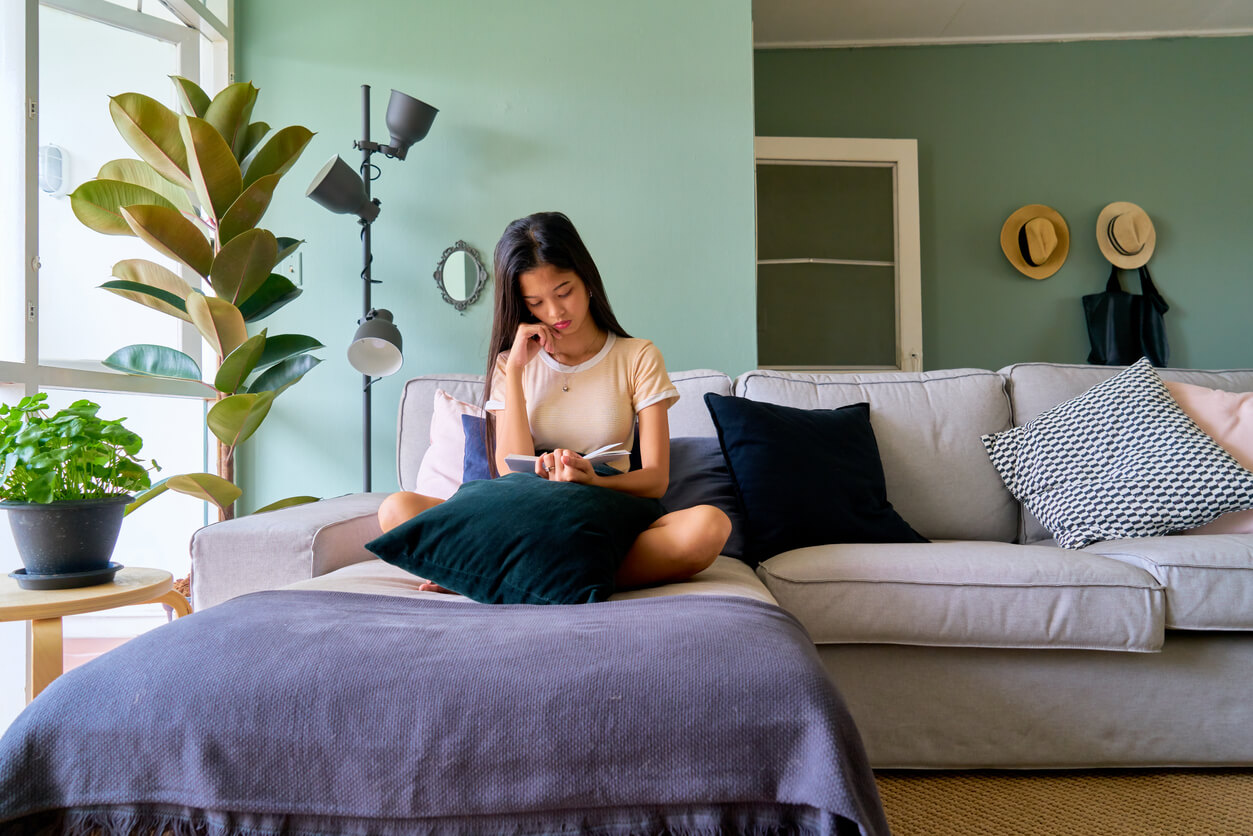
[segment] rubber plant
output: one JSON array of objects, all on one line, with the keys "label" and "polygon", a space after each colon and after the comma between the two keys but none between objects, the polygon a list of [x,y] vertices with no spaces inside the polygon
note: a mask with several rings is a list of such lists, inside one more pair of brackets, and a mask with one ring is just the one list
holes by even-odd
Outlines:
[{"label": "rubber plant", "polygon": [[[314,338],[298,334],[248,333],[248,329],[299,296],[302,290],[274,269],[302,243],[259,227],[279,182],[305,149],[314,133],[299,125],[271,132],[268,123],[250,121],[259,90],[249,82],[231,84],[212,98],[190,79],[173,76],[181,113],[137,92],[110,97],[109,108],[115,126],[139,159],[111,160],[70,195],[73,213],[83,224],[102,234],[134,236],[198,274],[211,293],[201,291],[161,264],[142,259],[126,259],[112,266],[112,279],[101,286],[108,291],[194,325],[217,359],[217,372],[209,382],[192,356],[167,346],[145,344],[124,346],[105,359],[104,365],[126,373],[194,381],[208,387],[215,402],[207,414],[207,426],[218,440],[218,474],[190,473],[165,478],[137,497],[128,512],[169,489],[217,504],[223,519],[231,518],[241,490],[233,483],[235,449],[257,431],[276,398],[321,361],[308,353],[323,346]],[[296,496],[268,504],[259,512],[314,501],[316,497]]]}]

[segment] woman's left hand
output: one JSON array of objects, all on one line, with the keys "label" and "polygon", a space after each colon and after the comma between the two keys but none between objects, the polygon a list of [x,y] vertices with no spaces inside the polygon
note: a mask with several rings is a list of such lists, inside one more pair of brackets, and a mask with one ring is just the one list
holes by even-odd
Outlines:
[{"label": "woman's left hand", "polygon": [[573,482],[585,484],[592,484],[598,478],[591,464],[575,451],[560,448],[553,451],[552,455],[553,469],[547,472],[547,478],[553,481]]}]

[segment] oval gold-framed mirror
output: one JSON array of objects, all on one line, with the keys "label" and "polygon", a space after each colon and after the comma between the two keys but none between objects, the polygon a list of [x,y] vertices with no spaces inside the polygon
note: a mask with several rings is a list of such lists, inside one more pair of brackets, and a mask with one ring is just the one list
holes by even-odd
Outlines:
[{"label": "oval gold-framed mirror", "polygon": [[461,312],[476,301],[486,284],[488,277],[486,268],[477,250],[462,240],[458,240],[455,244],[444,251],[434,273],[435,281],[440,290],[444,300]]}]

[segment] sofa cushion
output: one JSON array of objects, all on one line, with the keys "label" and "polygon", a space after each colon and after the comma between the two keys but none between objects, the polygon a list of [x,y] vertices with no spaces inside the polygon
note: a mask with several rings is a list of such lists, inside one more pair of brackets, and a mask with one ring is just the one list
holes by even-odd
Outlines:
[{"label": "sofa cushion", "polygon": [[[449,498],[465,480],[466,457],[474,448],[468,445],[469,434],[463,418],[481,419],[485,411],[478,406],[456,399],[440,388],[434,392],[432,416],[430,421],[429,444],[419,466],[414,489],[419,493],[442,499]],[[480,454],[484,446],[480,439],[477,448]]]},{"label": "sofa cushion", "polygon": [[865,402],[834,409],[802,409],[707,393],[706,400],[718,430],[719,440],[747,521],[745,557],[752,564],[790,549],[830,543],[925,542],[887,502],[878,450]]},{"label": "sofa cushion", "polygon": [[732,531],[722,549],[722,555],[743,559],[745,551],[745,521],[735,487],[717,437],[681,437],[670,439],[669,483],[666,492],[660,500],[664,511],[668,513],[700,505],[711,505],[723,511],[731,521]]},{"label": "sofa cushion", "polygon": [[[1185,413],[1203,430],[1247,469],[1253,470],[1253,392],[1234,393],[1176,381],[1166,381],[1167,388]],[[1230,533],[1253,533],[1253,510],[1227,514],[1192,531],[1203,534]]]},{"label": "sofa cushion", "polygon": [[[1120,367],[1046,363],[1021,363],[1002,368],[999,373],[1005,376],[1015,427],[1025,424],[1045,411],[1107,379],[1120,371]],[[1253,392],[1253,370],[1208,371],[1184,369],[1159,369],[1159,374],[1165,381],[1178,381],[1230,392]],[[1051,536],[1043,525],[1024,508],[1022,514],[1020,542],[1031,543],[1046,540]]]},{"label": "sofa cushion", "polygon": [[1177,404],[1148,360],[1143,358],[1121,372],[1035,418],[1026,425],[982,437],[989,456],[1012,493],[1048,528],[1061,547],[1076,548],[1105,539],[1153,536],[1202,525],[1227,512],[1253,508],[1253,475],[1195,424]]},{"label": "sofa cushion", "polygon": [[[482,396],[484,376],[469,374],[422,375],[407,381],[402,391],[399,408],[399,425],[397,429],[397,473],[401,490],[414,490],[418,471],[429,442],[435,390],[441,388],[454,398],[472,404],[480,404]],[[667,412],[671,437],[688,436],[715,436],[715,431],[702,398],[707,391],[725,395],[731,393],[731,380],[726,374],[712,369],[670,372],[670,377],[680,394],[680,400]]]},{"label": "sofa cushion", "polygon": [[781,554],[762,563],[756,571],[777,601],[801,621],[817,644],[876,643],[962,647],[1053,649],[1059,648],[1149,652],[1161,649],[1164,636],[1164,591],[1152,574],[1126,563],[1081,551],[978,541],[946,541],[927,544],[854,544],[811,547]]},{"label": "sofa cushion", "polygon": [[933,539],[1013,540],[1018,530],[1018,506],[988,460],[979,440],[981,434],[1001,431],[1011,426],[1009,404],[1001,374],[974,368],[919,373],[807,374],[762,370],[750,371],[737,378],[734,392],[741,397],[795,407],[832,409],[860,402],[870,403],[871,423],[879,448],[888,500],[921,536]]},{"label": "sofa cushion", "polygon": [[1253,630],[1253,534],[1186,534],[1164,537],[1111,540],[1093,544],[1083,551],[1109,557],[1146,570],[1166,587],[1165,626],[1172,629],[1199,630]]}]

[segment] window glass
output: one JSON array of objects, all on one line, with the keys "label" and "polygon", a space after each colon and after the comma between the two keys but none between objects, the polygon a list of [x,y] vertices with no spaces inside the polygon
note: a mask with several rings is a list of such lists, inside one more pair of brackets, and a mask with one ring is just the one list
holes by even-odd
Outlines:
[{"label": "window glass", "polygon": [[[109,96],[138,91],[170,106],[175,106],[169,74],[177,73],[175,46],[147,36],[94,22],[56,9],[40,7],[40,147],[55,146],[61,158],[63,187],[50,194],[41,187],[38,194],[40,270],[39,350],[41,363],[51,366],[102,360],[118,348],[135,343],[151,343],[179,347],[180,321],[98,288],[111,279],[112,265],[125,258],[141,258],[155,261],[177,272],[177,266],[134,237],[99,234],[80,223],[72,212],[68,192],[96,175],[103,164],[117,158],[137,158],[115,128],[109,113]],[[108,55],[109,60],[82,64],[79,55]]]},{"label": "window glass", "polygon": [[895,258],[893,169],[883,166],[804,164],[759,164],[757,168],[758,256],[759,260],[813,258],[893,262]]},{"label": "window glass", "polygon": [[7,220],[0,224],[0,361],[22,362],[24,353],[25,231],[22,224],[11,220],[25,217],[23,157],[26,119],[12,118],[8,114],[22,114],[25,108],[24,17],[21,3],[0,3],[0,113],[7,114],[0,122],[0,158],[7,162],[0,166],[0,217]]},{"label": "window glass", "polygon": [[764,367],[813,366],[893,367],[896,363],[896,321],[895,272],[892,267],[821,264],[764,264],[758,266],[758,364]]},{"label": "window glass", "polygon": [[181,20],[176,16],[158,0],[107,0],[107,2],[163,20],[170,22],[182,24]]}]

